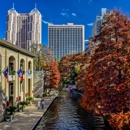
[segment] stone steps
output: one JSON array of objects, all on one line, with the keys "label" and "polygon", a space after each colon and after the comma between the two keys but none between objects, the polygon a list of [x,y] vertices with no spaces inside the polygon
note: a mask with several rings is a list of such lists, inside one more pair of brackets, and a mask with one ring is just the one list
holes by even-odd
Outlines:
[{"label": "stone steps", "polygon": [[94,116],[94,120],[93,118],[94,122],[94,126],[95,130],[103,130],[104,127],[105,129],[105,126],[104,121],[102,116]]}]

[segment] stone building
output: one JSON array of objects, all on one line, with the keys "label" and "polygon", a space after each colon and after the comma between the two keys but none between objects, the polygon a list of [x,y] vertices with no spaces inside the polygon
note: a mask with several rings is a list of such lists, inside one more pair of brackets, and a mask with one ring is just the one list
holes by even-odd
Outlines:
[{"label": "stone building", "polygon": [[[0,39],[0,101],[1,99],[0,103],[2,104],[8,101],[10,102],[10,104],[15,106],[17,102],[21,101],[25,101],[27,96],[33,96],[33,59],[35,56],[35,54],[29,52],[21,48],[6,41],[7,40]],[[23,79],[21,82],[17,72],[21,67],[23,74]],[[7,67],[8,69],[8,79],[6,79],[3,73],[3,72]],[[30,71],[29,75],[27,72],[29,72]],[[0,111],[2,110],[1,108]]]}]

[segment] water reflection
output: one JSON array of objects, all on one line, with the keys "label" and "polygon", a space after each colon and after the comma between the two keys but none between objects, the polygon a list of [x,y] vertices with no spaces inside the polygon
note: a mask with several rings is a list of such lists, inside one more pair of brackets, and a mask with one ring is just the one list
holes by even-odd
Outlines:
[{"label": "water reflection", "polygon": [[93,130],[93,123],[92,114],[88,113],[80,107],[78,103],[77,102],[70,99],[65,92],[61,94],[63,95],[59,97],[53,102],[53,103],[46,113],[45,114],[40,122],[37,127],[36,130]]}]

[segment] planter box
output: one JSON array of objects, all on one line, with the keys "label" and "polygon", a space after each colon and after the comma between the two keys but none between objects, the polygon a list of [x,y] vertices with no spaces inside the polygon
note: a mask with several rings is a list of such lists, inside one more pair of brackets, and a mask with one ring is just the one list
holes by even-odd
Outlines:
[{"label": "planter box", "polygon": [[14,81],[15,79],[15,75],[9,75],[8,80],[10,81]]},{"label": "planter box", "polygon": [[1,74],[0,76],[0,83],[1,81]]}]

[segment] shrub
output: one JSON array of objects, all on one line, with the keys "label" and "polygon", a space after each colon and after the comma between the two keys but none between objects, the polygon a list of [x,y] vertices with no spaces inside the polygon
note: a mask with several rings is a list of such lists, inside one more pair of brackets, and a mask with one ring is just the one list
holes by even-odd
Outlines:
[{"label": "shrub", "polygon": [[20,104],[22,107],[21,106],[22,112],[24,108],[26,104],[26,102],[25,101],[21,101]]},{"label": "shrub", "polygon": [[16,111],[16,107],[14,106],[10,106],[5,109],[9,112],[10,112],[10,116],[11,115]]}]

